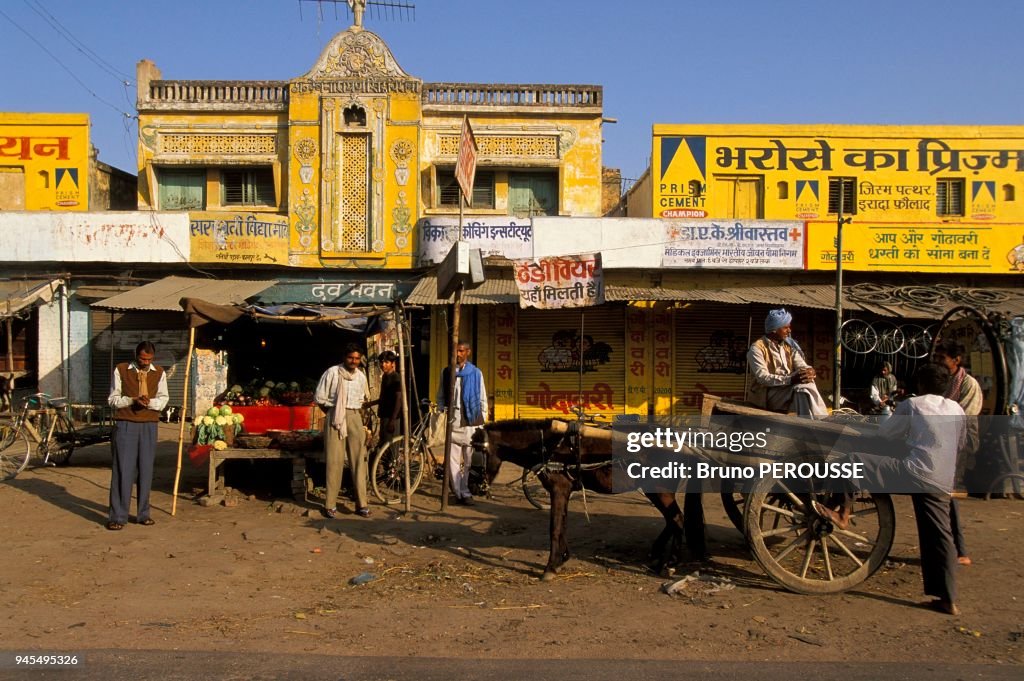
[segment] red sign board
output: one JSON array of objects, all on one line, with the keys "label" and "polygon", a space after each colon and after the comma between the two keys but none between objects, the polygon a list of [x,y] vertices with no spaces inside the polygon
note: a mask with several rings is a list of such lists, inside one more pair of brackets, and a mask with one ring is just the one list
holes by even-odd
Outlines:
[{"label": "red sign board", "polygon": [[464,116],[460,140],[459,151],[455,173],[455,178],[459,185],[467,204],[471,205],[477,157],[477,148],[474,135],[468,120],[468,116]]}]

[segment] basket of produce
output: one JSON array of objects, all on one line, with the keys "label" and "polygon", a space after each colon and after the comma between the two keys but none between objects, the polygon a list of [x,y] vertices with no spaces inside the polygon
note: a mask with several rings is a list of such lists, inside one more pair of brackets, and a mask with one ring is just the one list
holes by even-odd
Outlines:
[{"label": "basket of produce", "polygon": [[273,445],[284,450],[302,451],[322,448],[323,441],[321,432],[315,431],[268,431],[267,435],[273,438]]},{"label": "basket of produce", "polygon": [[235,437],[235,443],[237,447],[248,449],[262,449],[269,448],[273,442],[273,438],[266,435],[240,434]]}]

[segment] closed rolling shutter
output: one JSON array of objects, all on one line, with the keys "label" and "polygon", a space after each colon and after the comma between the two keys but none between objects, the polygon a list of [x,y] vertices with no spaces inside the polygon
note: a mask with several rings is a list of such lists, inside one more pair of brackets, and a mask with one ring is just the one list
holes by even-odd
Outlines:
[{"label": "closed rolling shutter", "polygon": [[[518,317],[518,348],[517,416],[521,418],[540,418],[563,417],[571,414],[570,407],[580,401],[578,397],[582,391],[582,404],[587,414],[625,414],[625,358],[624,354],[625,308],[620,305],[605,305],[597,308],[586,308],[582,313],[582,335],[580,310],[520,310]],[[581,391],[580,363],[583,367]]]},{"label": "closed rolling shutter", "polygon": [[747,306],[709,303],[699,303],[676,311],[675,328],[675,372],[673,413],[678,415],[700,413],[701,394],[708,393],[736,400],[743,400],[746,368],[746,352],[749,345],[750,311]]},{"label": "closed rolling shutter", "polygon": [[[772,306],[762,305],[735,305],[719,303],[704,303],[677,310],[675,324],[675,373],[674,414],[698,414],[701,406],[701,394],[708,393],[735,400],[745,400],[749,388],[746,384],[746,352],[752,342],[763,335],[765,318]],[[831,386],[832,341],[834,324],[828,312],[803,308],[787,308],[793,314],[792,333],[804,351],[806,361],[818,370],[818,389],[825,395]]]},{"label": "closed rolling shutter", "polygon": [[147,312],[131,312],[125,313],[94,309],[90,312],[92,353],[91,378],[91,399],[94,404],[106,404],[109,393],[114,365],[133,360],[136,346],[145,339],[153,342],[157,350],[154,362],[165,370],[168,382],[169,406],[181,405],[184,393],[184,378],[188,347],[188,333],[181,313]]}]

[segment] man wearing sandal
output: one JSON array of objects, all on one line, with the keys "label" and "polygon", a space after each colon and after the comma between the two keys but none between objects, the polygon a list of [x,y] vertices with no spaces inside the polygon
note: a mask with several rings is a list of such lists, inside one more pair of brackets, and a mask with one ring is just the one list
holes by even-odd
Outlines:
[{"label": "man wearing sandal", "polygon": [[106,526],[108,530],[121,530],[128,521],[133,486],[137,478],[137,523],[147,526],[155,524],[150,515],[149,501],[155,458],[159,417],[169,398],[166,375],[163,369],[153,364],[155,346],[148,340],[137,345],[134,362],[119,363],[115,368],[108,402],[114,412],[115,425],[111,442],[113,458],[108,521]]}]

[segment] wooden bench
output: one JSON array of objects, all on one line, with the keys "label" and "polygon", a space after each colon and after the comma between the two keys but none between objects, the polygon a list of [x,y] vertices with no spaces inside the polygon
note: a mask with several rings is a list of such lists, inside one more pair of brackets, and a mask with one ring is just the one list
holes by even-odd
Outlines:
[{"label": "wooden bench", "polygon": [[271,460],[291,459],[292,465],[291,490],[294,498],[298,501],[305,501],[307,489],[306,456],[315,456],[318,452],[310,451],[287,450],[277,449],[254,449],[230,448],[219,451],[214,449],[210,450],[208,481],[208,494],[212,496],[225,489],[224,479],[220,469],[225,461],[233,459],[254,459]]}]

